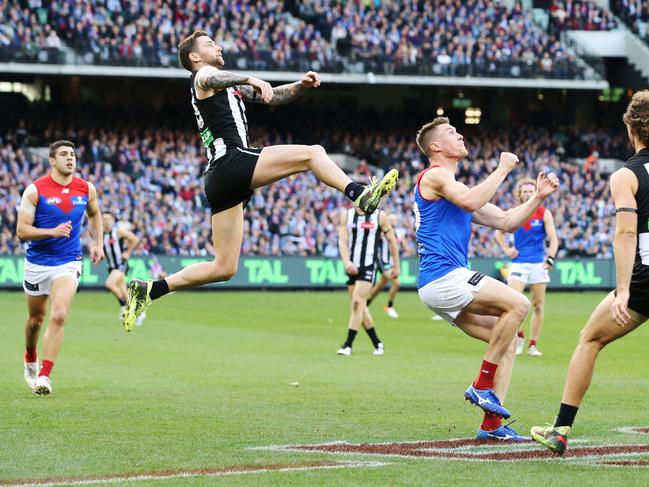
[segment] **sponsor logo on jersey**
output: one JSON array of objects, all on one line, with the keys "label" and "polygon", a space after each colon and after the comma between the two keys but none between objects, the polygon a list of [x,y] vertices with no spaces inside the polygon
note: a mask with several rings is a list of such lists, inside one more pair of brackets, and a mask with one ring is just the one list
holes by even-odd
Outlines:
[{"label": "sponsor logo on jersey", "polygon": [[81,196],[76,196],[71,198],[71,201],[73,205],[85,205],[87,204],[83,197]]},{"label": "sponsor logo on jersey", "polygon": [[376,228],[376,226],[373,222],[369,221],[365,222],[362,222],[360,225],[361,228],[365,230],[372,230]]},{"label": "sponsor logo on jersey", "polygon": [[61,203],[61,199],[58,197],[51,197],[46,200],[47,205],[48,204],[53,205],[57,205]]}]

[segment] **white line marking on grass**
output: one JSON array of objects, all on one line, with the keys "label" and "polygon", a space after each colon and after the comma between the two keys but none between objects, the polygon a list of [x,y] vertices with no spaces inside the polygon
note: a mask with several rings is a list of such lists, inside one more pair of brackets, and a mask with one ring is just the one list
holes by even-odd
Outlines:
[{"label": "white line marking on grass", "polygon": [[[649,434],[649,427],[647,426],[625,426],[627,427],[622,427],[614,429],[614,431],[630,434],[640,434],[645,435]],[[642,431],[637,431],[639,430],[644,430]]]},{"label": "white line marking on grass", "polygon": [[340,461],[335,463],[323,464],[290,465],[284,466],[278,465],[241,468],[237,467],[230,469],[230,467],[169,472],[152,472],[139,474],[98,477],[76,478],[64,477],[39,480],[0,480],[0,486],[41,487],[51,487],[59,485],[88,485],[118,482],[132,482],[146,480],[162,480],[197,477],[217,477],[229,475],[236,475],[275,472],[288,472],[322,470],[342,469],[347,468],[376,468],[391,465],[387,462],[371,461]]}]

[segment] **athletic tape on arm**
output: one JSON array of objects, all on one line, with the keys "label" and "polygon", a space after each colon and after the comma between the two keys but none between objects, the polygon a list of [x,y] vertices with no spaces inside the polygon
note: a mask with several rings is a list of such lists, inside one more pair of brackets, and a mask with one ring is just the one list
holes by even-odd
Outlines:
[{"label": "athletic tape on arm", "polygon": [[25,211],[31,215],[35,215],[36,207],[30,200],[29,196],[33,194],[37,194],[37,189],[34,184],[30,184],[26,189],[22,195],[21,202],[19,207],[19,211]]}]

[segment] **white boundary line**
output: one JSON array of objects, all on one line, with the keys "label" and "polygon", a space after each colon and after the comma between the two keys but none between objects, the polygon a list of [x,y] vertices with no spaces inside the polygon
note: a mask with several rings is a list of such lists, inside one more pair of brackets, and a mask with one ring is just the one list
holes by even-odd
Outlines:
[{"label": "white boundary line", "polygon": [[372,461],[342,461],[338,464],[324,465],[302,466],[295,466],[279,468],[269,468],[261,466],[255,469],[207,472],[195,471],[185,471],[165,473],[155,473],[136,475],[126,477],[120,476],[100,478],[76,479],[67,479],[63,477],[58,480],[54,478],[50,480],[42,482],[35,481],[26,481],[22,483],[18,480],[8,482],[14,482],[16,483],[4,484],[19,487],[51,487],[61,485],[88,485],[118,482],[131,482],[145,480],[163,480],[183,478],[202,477],[219,477],[223,476],[275,472],[290,472],[320,470],[328,470],[348,468],[371,468],[382,467],[391,464],[386,462]]},{"label": "white boundary line", "polygon": [[645,429],[649,429],[649,427],[645,425],[646,426],[628,426],[614,429],[613,431],[630,434],[645,435],[649,435],[649,431],[645,432],[639,431],[636,430],[640,428]]}]

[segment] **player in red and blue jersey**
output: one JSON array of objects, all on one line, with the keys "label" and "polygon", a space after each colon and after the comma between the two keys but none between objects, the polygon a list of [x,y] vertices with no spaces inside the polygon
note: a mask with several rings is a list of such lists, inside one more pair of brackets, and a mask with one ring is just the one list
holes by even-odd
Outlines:
[{"label": "player in red and blue jersey", "polygon": [[[523,292],[527,284],[530,286],[532,307],[531,320],[531,337],[528,348],[528,356],[542,356],[537,347],[537,341],[543,324],[544,304],[547,284],[550,280],[549,271],[554,264],[559,244],[554,223],[554,218],[549,210],[541,206],[530,216],[523,226],[514,232],[514,247],[508,245],[504,233],[497,229],[495,235],[496,240],[507,256],[512,259],[508,277],[508,285],[519,292]],[[523,178],[518,181],[514,190],[514,197],[522,204],[529,200],[533,195],[536,189],[536,182],[530,178]],[[516,354],[520,355],[523,351],[525,340],[523,329],[518,330]],[[545,243],[548,239],[547,256]]]},{"label": "player in red and blue jersey", "polygon": [[463,138],[445,117],[438,117],[421,128],[417,135],[417,144],[430,161],[430,165],[418,178],[415,190],[415,222],[420,262],[417,288],[422,302],[440,316],[474,338],[489,343],[478,376],[465,392],[465,398],[484,410],[484,418],[477,435],[477,439],[494,439],[516,441],[524,441],[530,438],[519,435],[508,425],[502,425],[501,419],[510,417],[509,411],[502,406],[509,384],[515,358],[515,334],[527,315],[530,305],[526,297],[494,279],[468,268],[468,249],[472,221],[493,228],[512,232],[519,228],[541,204],[543,200],[558,188],[559,182],[555,175],[540,173],[535,195],[520,206],[504,211],[489,202],[519,160],[513,153],[502,153],[497,169],[478,185],[471,189],[454,178],[459,164],[468,154]]},{"label": "player in red and blue jersey", "polygon": [[[69,307],[75,295],[82,268],[81,230],[84,214],[88,214],[93,240],[90,251],[91,262],[96,265],[103,257],[103,232],[101,215],[98,205],[96,190],[93,185],[74,175],[76,164],[75,146],[71,141],[59,140],[49,146],[50,174],[35,181],[27,187],[23,194],[18,213],[17,230],[18,239],[29,242],[24,264],[24,291],[27,295],[28,315],[25,327],[26,337],[26,346],[24,376],[29,387],[38,395],[48,395],[52,390],[50,374],[63,342],[64,327]],[[49,324],[44,334],[42,346],[43,354],[42,367],[39,368],[36,346],[47,309],[48,295],[51,299],[51,308]]]}]

